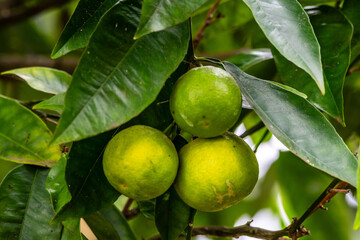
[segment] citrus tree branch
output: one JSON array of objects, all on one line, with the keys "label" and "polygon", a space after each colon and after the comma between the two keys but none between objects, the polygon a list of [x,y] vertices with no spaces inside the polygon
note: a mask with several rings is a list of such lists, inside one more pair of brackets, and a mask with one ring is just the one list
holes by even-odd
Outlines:
[{"label": "citrus tree branch", "polygon": [[202,39],[204,30],[210,25],[222,16],[220,13],[217,13],[213,18],[213,14],[219,4],[221,0],[216,0],[212,7],[209,10],[206,16],[204,24],[201,27],[193,40],[193,47],[194,51],[195,51],[201,39]]}]

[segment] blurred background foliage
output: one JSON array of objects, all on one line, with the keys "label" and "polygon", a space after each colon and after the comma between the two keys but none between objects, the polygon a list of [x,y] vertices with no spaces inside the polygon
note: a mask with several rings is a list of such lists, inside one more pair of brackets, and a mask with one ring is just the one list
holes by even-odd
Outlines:
[{"label": "blurred background foliage", "polygon": [[[223,211],[215,213],[207,213],[197,212],[195,219],[195,226],[208,225],[222,225],[230,227],[243,224],[254,218],[253,226],[267,228],[260,223],[271,222],[268,228],[276,229],[287,226],[293,217],[299,217],[326,188],[331,181],[329,176],[305,164],[292,153],[284,151],[279,154],[279,149],[269,143],[272,134],[268,134],[259,149],[263,148],[266,144],[272,148],[272,153],[266,152],[261,154],[269,154],[273,156],[270,162],[275,162],[266,170],[251,196],[240,203]],[[78,1],[38,0],[0,0],[0,72],[20,67],[35,66],[46,66],[64,70],[69,73],[73,72],[81,55],[81,51],[75,51],[59,59],[54,60],[50,58],[51,52],[66,23],[74,10]],[[218,19],[206,29],[196,52],[196,56],[208,56],[220,59],[226,59],[255,48],[271,48],[270,44],[256,23],[250,11],[243,1],[237,0],[223,0],[215,12],[221,13]],[[333,240],[360,239],[360,235],[352,230],[352,224],[355,216],[356,206],[352,196],[337,195],[327,206],[329,211],[318,211],[303,224],[311,231],[312,235],[302,239]],[[348,144],[354,153],[360,141],[360,72],[355,72],[346,78],[344,90],[346,128],[331,120],[338,132]],[[12,77],[0,75],[0,94],[20,100],[24,103],[32,105],[44,99],[48,99],[50,95],[32,89],[20,79]],[[141,214],[129,221],[132,228],[139,239],[144,239],[157,234],[152,212],[154,205],[147,203],[148,214]],[[279,79],[273,59],[270,58],[243,69],[249,73],[261,78],[278,81]],[[203,23],[208,10],[215,1],[209,0],[197,11],[192,19],[192,33],[194,37]],[[243,130],[248,129],[260,122],[259,117],[252,110],[247,110],[244,115]],[[7,161],[0,160],[0,181],[17,164]],[[301,0],[302,5],[325,4],[334,6],[337,2],[322,0]],[[265,128],[251,136],[248,141],[254,147],[266,132]],[[116,206],[122,209],[127,199],[123,196],[116,202]]]}]

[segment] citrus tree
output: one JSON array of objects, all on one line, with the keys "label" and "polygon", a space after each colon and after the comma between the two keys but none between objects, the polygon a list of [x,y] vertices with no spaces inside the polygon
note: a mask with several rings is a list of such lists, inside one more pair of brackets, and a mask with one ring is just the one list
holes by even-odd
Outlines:
[{"label": "citrus tree", "polygon": [[[235,238],[246,236],[262,239],[359,239],[360,217],[357,213],[356,192],[359,175],[357,154],[360,144],[360,2],[356,0],[173,0],[87,0],[73,1],[41,0],[27,1],[0,0],[0,208],[0,239],[162,239],[191,238],[199,235],[221,238]],[[258,164],[253,152],[259,151],[275,137],[287,148],[258,178],[258,165],[263,165],[258,154]],[[213,92],[221,84],[219,79],[226,79],[226,90]],[[276,229],[266,227],[270,221],[279,223]],[[259,217],[265,211],[270,212],[272,218]],[[225,203],[215,208],[213,203]]]}]

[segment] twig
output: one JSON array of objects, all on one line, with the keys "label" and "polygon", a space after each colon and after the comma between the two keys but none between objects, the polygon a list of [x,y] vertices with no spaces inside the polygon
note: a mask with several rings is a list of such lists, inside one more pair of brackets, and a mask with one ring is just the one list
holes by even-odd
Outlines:
[{"label": "twig", "polygon": [[33,6],[26,8],[14,8],[16,9],[8,8],[2,8],[0,11],[0,27],[3,27],[11,25],[28,18],[33,16],[43,11],[48,9],[62,6],[71,1],[72,0],[47,0],[49,1],[41,2]]},{"label": "twig", "polygon": [[[348,183],[340,181],[339,179],[334,179],[326,189],[305,212],[299,219],[295,219],[294,223],[288,227],[290,233],[294,233],[307,218],[320,208],[325,208],[324,205],[330,201],[332,197],[333,197],[339,192],[344,192],[339,190],[342,189],[349,185],[348,184]],[[334,189],[338,189],[336,190],[334,192]]]},{"label": "twig", "polygon": [[49,122],[54,123],[52,124],[58,125],[58,122],[46,116],[42,117]]},{"label": "twig", "polygon": [[72,74],[78,63],[78,59],[68,58],[63,58],[54,60],[40,55],[21,56],[11,55],[0,55],[0,72],[12,69],[24,67],[41,66],[59,69],[59,70],[63,70],[71,74]]},{"label": "twig", "polygon": [[260,122],[248,130],[244,132],[244,133],[240,135],[241,138],[245,138],[245,137],[250,135],[261,129],[265,126],[263,122],[262,121]]},{"label": "twig", "polygon": [[130,209],[131,206],[133,202],[133,199],[129,198],[125,204],[124,209],[123,207],[122,214],[124,215],[125,219],[129,220],[135,217],[140,213],[140,209],[137,207],[133,209]]},{"label": "twig", "polygon": [[201,39],[202,39],[204,30],[211,24],[221,17],[222,15],[219,13],[218,12],[214,18],[213,15],[213,14],[219,4],[221,0],[216,0],[212,7],[209,10],[206,16],[204,24],[201,27],[193,40],[193,48],[195,51],[197,47]]},{"label": "twig", "polygon": [[360,70],[360,66],[356,66],[351,68],[350,68],[347,73],[347,75],[349,75],[356,71],[359,71]]},{"label": "twig", "polygon": [[[192,235],[193,236],[203,235],[217,237],[238,238],[242,236],[249,236],[254,238],[270,240],[275,239],[277,240],[284,239],[283,236],[288,236],[288,230],[286,229],[281,230],[277,231],[273,231],[255,227],[250,226],[250,223],[243,224],[245,225],[232,228],[213,226],[207,226],[197,227],[193,228]],[[309,235],[309,231],[303,229],[302,233],[298,233],[298,238],[305,235]],[[159,240],[161,239],[160,235],[155,235],[147,240]]]}]

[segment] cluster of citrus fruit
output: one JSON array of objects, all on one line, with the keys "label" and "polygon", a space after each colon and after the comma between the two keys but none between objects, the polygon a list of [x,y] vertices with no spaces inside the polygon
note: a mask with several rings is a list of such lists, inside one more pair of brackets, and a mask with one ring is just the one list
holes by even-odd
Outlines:
[{"label": "cluster of citrus fruit", "polygon": [[236,123],[241,111],[241,94],[235,80],[225,71],[219,68],[207,66],[192,69],[179,78],[175,85],[170,98],[170,110],[177,125],[183,130],[197,137],[182,148],[178,153],[169,138],[160,131],[150,127],[139,125],[130,127],[119,132],[108,144],[104,153],[103,161],[104,173],[113,187],[123,194],[136,200],[144,200],[154,198],[164,193],[173,183],[176,190],[181,199],[190,206],[196,209],[209,212],[218,211],[237,203],[252,192],[258,178],[258,163],[252,150],[241,138],[227,131]]}]

